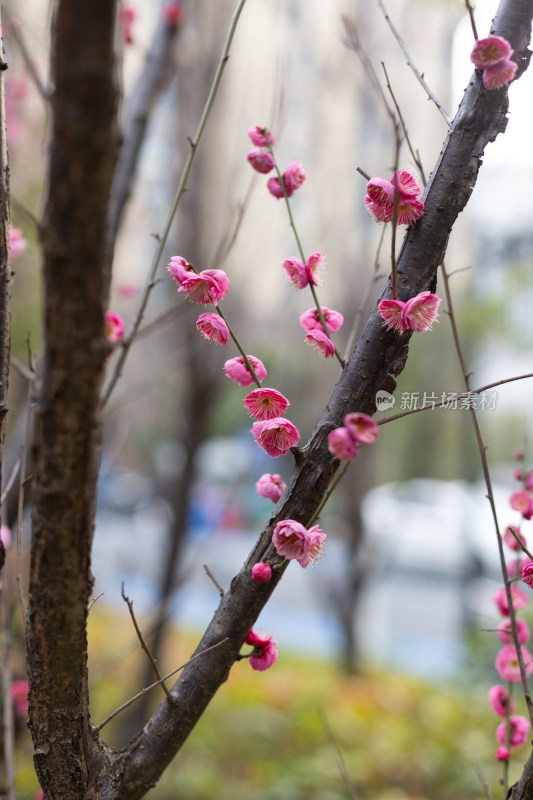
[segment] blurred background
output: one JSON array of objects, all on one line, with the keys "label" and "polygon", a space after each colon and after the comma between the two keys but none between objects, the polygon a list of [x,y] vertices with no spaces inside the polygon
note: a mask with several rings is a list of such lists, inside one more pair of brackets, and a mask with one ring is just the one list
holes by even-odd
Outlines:
[{"label": "blurred background", "polygon": [[[255,445],[243,401],[247,391],[226,379],[222,364],[237,351],[208,345],[194,328],[199,309],[183,300],[165,269],[171,255],[182,255],[199,269],[224,268],[232,284],[222,308],[246,349],[266,364],[269,383],[291,399],[289,415],[307,441],[339,376],[338,364],[305,347],[298,317],[313,301],[284,278],[281,261],[298,253],[284,206],[266,191],[266,177],[253,172],[246,161],[250,125],[267,125],[276,137],[275,154],[282,170],[293,160],[302,161],[308,178],[290,202],[305,254],[321,251],[328,260],[318,299],[345,316],[335,344],[345,353],[381,294],[390,270],[390,234],[365,213],[362,171],[390,179],[394,161],[394,136],[380,90],[389,102],[383,64],[425,174],[420,175],[404,142],[398,165],[427,180],[445,139],[448,124],[416,79],[376,0],[290,1],[247,0],[221,86],[172,229],[141,332],[104,414],[103,445],[93,562],[95,606],[90,615],[96,722],[153,678],[139,650],[120,591],[123,583],[164,671],[186,659],[219,602],[203,564],[227,587],[272,512],[271,502],[255,493],[255,482],[264,471],[290,476],[292,457],[271,460]],[[153,797],[182,797],[323,798],[348,796],[337,763],[341,752],[361,796],[388,799],[483,795],[476,762],[493,781],[494,717],[485,709],[487,688],[498,679],[492,665],[498,644],[490,629],[499,621],[491,598],[501,584],[495,534],[469,411],[446,406],[382,425],[376,445],[361,450],[320,518],[329,544],[316,570],[292,566],[257,623],[277,639],[281,659],[267,675],[255,674],[242,662]],[[447,259],[457,320],[474,388],[531,371],[533,345],[531,259],[533,158],[529,144],[531,76],[510,87],[509,130],[486,150],[476,190],[451,235]],[[116,245],[110,308],[132,323],[152,256],[210,88],[235,3],[187,2],[158,101],[153,107]],[[41,344],[40,253],[34,223],[42,215],[49,115],[22,54],[19,38],[5,29],[10,67],[6,84],[14,223],[29,243],[16,262],[12,306],[14,359],[5,476],[20,456],[26,412],[28,352],[38,366]],[[463,2],[446,0],[389,0],[387,7],[412,60],[452,119],[471,75],[472,30]],[[525,466],[532,466],[530,381],[498,385],[480,412],[501,527],[521,523],[508,498],[516,490],[514,450],[525,447]],[[378,419],[464,390],[444,301],[439,324],[422,338],[414,336],[392,407],[376,415]],[[159,3],[135,0],[130,42],[120,41],[123,114],[141,76],[161,9]],[[8,7],[43,83],[47,84],[50,8],[41,0],[20,0]],[[138,704],[110,727],[109,742],[120,745],[147,715],[156,698]],[[487,35],[497,2],[479,0],[475,11],[480,36]],[[20,773],[21,796],[33,796],[30,762]],[[17,492],[10,492],[4,523],[16,522]],[[228,723],[236,736],[228,746]]]}]

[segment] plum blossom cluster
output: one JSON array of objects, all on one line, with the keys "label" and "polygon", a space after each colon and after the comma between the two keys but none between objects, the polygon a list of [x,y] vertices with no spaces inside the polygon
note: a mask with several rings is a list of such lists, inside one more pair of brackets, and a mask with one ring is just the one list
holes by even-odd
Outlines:
[{"label": "plum blossom cluster", "polygon": [[[275,168],[275,160],[271,150],[275,140],[273,134],[265,127],[254,125],[249,128],[248,134],[256,149],[252,150],[247,156],[247,160],[254,170],[262,174],[267,174]],[[273,177],[268,180],[267,187],[270,193],[278,199],[291,197],[296,190],[302,185],[306,178],[305,171],[300,161],[292,161],[280,177]]]},{"label": "plum blossom cluster", "polygon": [[[495,753],[496,759],[505,763],[510,759],[510,748],[522,746],[528,739],[530,724],[528,719],[520,715],[515,715],[515,703],[511,695],[512,684],[521,682],[520,656],[524,665],[526,677],[533,673],[533,657],[525,645],[529,641],[530,633],[527,623],[515,614],[528,605],[528,594],[516,585],[515,581],[521,577],[526,584],[533,585],[533,561],[529,559],[522,559],[522,548],[526,547],[526,539],[517,525],[508,525],[502,536],[503,542],[514,555],[507,565],[507,571],[511,580],[509,592],[504,586],[495,593],[494,600],[497,609],[503,619],[498,626],[498,637],[503,645],[498,652],[495,659],[495,667],[500,677],[507,682],[506,686],[496,684],[489,689],[489,701],[494,712],[504,719],[496,728],[496,739],[499,745]],[[525,483],[530,479],[530,474],[522,470],[515,470],[515,477]],[[511,601],[516,624],[517,642],[513,638],[509,596]],[[516,456],[523,460],[523,451],[517,451]],[[515,508],[512,495],[510,505]]]},{"label": "plum blossom cluster", "polygon": [[342,426],[331,431],[328,437],[328,449],[331,454],[342,460],[348,461],[354,459],[358,454],[360,444],[371,444],[375,442],[379,431],[379,427],[375,421],[367,414],[360,412],[351,412],[344,417]]},{"label": "plum blossom cluster", "polygon": [[389,222],[393,221],[396,205],[396,225],[408,225],[422,217],[424,213],[424,204],[417,198],[421,191],[414,177],[408,171],[400,170],[394,173],[390,181],[379,177],[371,178],[367,184],[367,193],[364,198],[365,206],[368,212],[373,215],[377,222]]},{"label": "plum blossom cluster", "polygon": [[289,560],[296,560],[302,568],[306,568],[310,563],[315,565],[323,550],[323,544],[327,537],[317,524],[308,529],[298,521],[290,519],[278,521],[273,531],[272,542],[278,554]]},{"label": "plum blossom cluster", "polygon": [[432,325],[438,318],[438,310],[441,300],[438,296],[428,291],[424,291],[405,302],[397,299],[385,299],[380,302],[378,308],[380,314],[384,321],[384,325],[390,329],[402,333],[407,330],[411,330],[415,332],[424,332],[431,329]]},{"label": "plum blossom cluster", "polygon": [[512,80],[518,68],[517,64],[510,58],[514,52],[509,43],[504,37],[494,35],[477,40],[471,53],[470,58],[475,67],[483,70],[482,80],[485,87],[490,90],[500,88]]}]

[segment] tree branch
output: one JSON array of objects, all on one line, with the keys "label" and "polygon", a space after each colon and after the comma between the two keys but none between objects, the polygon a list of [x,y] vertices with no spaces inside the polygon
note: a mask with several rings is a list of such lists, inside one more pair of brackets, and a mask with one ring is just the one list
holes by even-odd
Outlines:
[{"label": "tree branch", "polygon": [[[411,333],[398,334],[385,329],[375,307],[324,412],[295,467],[279,511],[268,523],[247,561],[226,592],[197,650],[201,652],[227,636],[229,640],[224,652],[210,653],[188,666],[171,691],[177,701],[173,707],[163,702],[133,744],[122,753],[109,797],[115,800],[137,800],[147,792],[184,742],[218,688],[226,679],[247,634],[274,590],[284,571],[274,569],[271,581],[265,584],[253,583],[250,567],[258,561],[268,559],[276,567],[282,561],[271,544],[272,530],[279,519],[292,518],[308,525],[339,466],[339,462],[327,450],[327,436],[341,421],[345,414],[352,411],[375,412],[375,396],[379,389],[394,391],[397,377],[405,365]],[[506,129],[508,102],[506,89],[486,91],[478,75],[474,74],[450,129],[424,195],[425,214],[407,233],[397,261],[399,298],[404,300],[435,285],[438,266],[442,263],[453,224],[465,206],[475,184],[485,146]],[[494,25],[495,32],[505,36],[514,48],[522,72],[528,65],[533,0],[502,0]],[[391,297],[390,282],[384,294]]]}]

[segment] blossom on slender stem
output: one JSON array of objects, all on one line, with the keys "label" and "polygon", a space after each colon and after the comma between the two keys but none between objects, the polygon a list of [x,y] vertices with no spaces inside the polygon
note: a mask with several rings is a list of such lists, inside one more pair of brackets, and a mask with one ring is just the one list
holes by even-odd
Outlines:
[{"label": "blossom on slender stem", "polygon": [[132,3],[128,2],[123,2],[119,12],[119,22],[121,27],[123,42],[128,45],[133,44],[134,41],[132,32],[133,28],[133,23],[137,16],[137,11]]},{"label": "blossom on slender stem", "polygon": [[513,493],[510,498],[510,505],[512,509],[520,512],[525,520],[529,520],[533,517],[533,499],[527,490],[522,490]]},{"label": "blossom on slender stem", "polygon": [[[322,305],[321,310],[327,329],[331,334],[341,327],[344,321],[343,315],[339,312],[330,309]],[[322,329],[322,324],[318,313],[318,309],[314,307],[300,315],[299,322],[306,332],[314,329]]]},{"label": "blossom on slender stem", "polygon": [[[496,670],[502,679],[512,682],[521,682],[518,654],[514,645],[506,645],[498,651],[495,661],[495,666]],[[533,658],[529,652],[525,647],[521,647],[521,652],[525,667],[526,675],[529,676],[533,670]]]},{"label": "blossom on slender stem", "polygon": [[[254,378],[247,365],[242,355],[228,360],[224,363],[224,368],[226,376],[235,382],[240,384],[241,386],[246,387],[254,383]],[[267,372],[262,362],[257,358],[251,355],[246,355],[259,381],[262,381],[267,376]]]},{"label": "blossom on slender stem", "polygon": [[533,588],[533,561],[527,557],[521,564],[521,580],[527,585],[531,588]]},{"label": "blossom on slender stem", "polygon": [[121,340],[123,338],[125,331],[125,324],[123,318],[115,312],[107,311],[105,315],[105,334],[108,341],[114,344]]},{"label": "blossom on slender stem", "polygon": [[495,753],[495,757],[498,761],[503,762],[508,761],[510,757],[510,753],[507,747],[501,746],[496,749]]},{"label": "blossom on slender stem", "polygon": [[216,306],[221,299],[226,295],[230,286],[230,282],[224,270],[210,269],[196,273],[192,271],[188,271],[183,275],[178,291],[182,291],[186,292],[190,299],[194,302],[205,304],[211,303]]},{"label": "blossom on slender stem", "polygon": [[515,707],[515,701],[510,697],[508,689],[497,683],[488,690],[489,701],[492,708],[498,716],[506,717],[508,710],[510,714],[514,713]]},{"label": "blossom on slender stem", "polygon": [[[514,584],[512,584],[510,588],[514,610],[518,610],[525,607],[528,603],[528,595]],[[507,599],[507,595],[505,587],[502,587],[494,594],[493,599],[499,612],[503,616],[509,616],[509,608]]]},{"label": "blossom on slender stem", "polygon": [[344,416],[343,424],[349,431],[356,442],[366,444],[373,444],[375,441],[379,432],[379,427],[372,417],[362,412],[351,412]]},{"label": "blossom on slender stem", "polygon": [[275,458],[285,454],[294,446],[298,444],[300,438],[298,430],[289,420],[283,417],[276,417],[269,420],[258,421],[253,423],[252,430],[253,435],[258,445],[270,456]]},{"label": "blossom on slender stem", "polygon": [[402,321],[405,329],[410,329],[416,332],[424,332],[431,329],[432,323],[438,319],[438,308],[441,301],[439,297],[427,291],[423,291],[406,302],[402,312]]},{"label": "blossom on slender stem", "polygon": [[[299,188],[306,179],[306,175],[301,163],[297,161],[291,162],[280,179],[284,182],[282,187],[279,177],[271,177],[267,183],[267,188],[272,195],[278,199],[285,197],[283,196],[291,197],[295,190]],[[283,185],[285,189],[285,194],[283,192]]]},{"label": "blossom on slender stem", "polygon": [[168,265],[168,270],[172,276],[177,282],[180,287],[182,282],[182,281],[190,272],[194,273],[193,265],[181,256],[173,256]]},{"label": "blossom on slender stem", "polygon": [[269,564],[262,562],[260,562],[255,564],[252,568],[252,579],[256,582],[268,582],[271,578],[272,574],[272,570]]},{"label": "blossom on slender stem", "polygon": [[253,669],[259,671],[263,671],[271,667],[277,661],[279,654],[277,648],[277,642],[270,636],[261,636],[251,629],[244,643],[255,647],[248,660]]},{"label": "blossom on slender stem", "polygon": [[275,167],[275,162],[271,153],[267,151],[259,149],[255,149],[248,154],[247,159],[254,170],[262,174],[267,174]]},{"label": "blossom on slender stem", "polygon": [[[513,644],[513,641],[511,633],[511,621],[509,617],[506,617],[498,626],[498,637],[503,644]],[[516,625],[519,643],[523,644],[528,641],[530,634],[529,628],[525,620],[516,617]]]},{"label": "blossom on slender stem", "polygon": [[303,289],[310,283],[316,286],[319,284],[320,275],[325,262],[324,256],[320,253],[315,253],[308,258],[305,265],[299,258],[293,257],[285,260],[282,265],[292,283],[299,289]]},{"label": "blossom on slender stem", "polygon": [[304,341],[319,350],[324,357],[325,358],[333,357],[335,353],[335,346],[333,342],[325,333],[322,329],[312,329],[305,334]]},{"label": "blossom on slender stem", "polygon": [[282,480],[280,474],[273,474],[265,473],[260,477],[256,483],[256,490],[258,494],[273,501],[274,503],[278,502],[283,492],[286,487],[286,483]]},{"label": "blossom on slender stem", "polygon": [[[509,743],[511,747],[519,747],[527,742],[530,725],[529,720],[523,716],[519,715],[510,716],[509,722],[510,728]],[[507,740],[507,722],[503,721],[496,729],[496,739],[500,744],[505,745]]]},{"label": "blossom on slender stem", "polygon": [[12,226],[10,222],[9,227],[9,249],[12,260],[16,258],[27,248],[27,242],[21,230]]},{"label": "blossom on slender stem", "polygon": [[277,390],[270,388],[263,387],[252,390],[246,397],[244,401],[244,405],[251,415],[259,420],[266,420],[282,416],[290,404],[286,397]]},{"label": "blossom on slender stem", "polygon": [[255,125],[248,128],[248,135],[255,147],[267,147],[268,144],[273,145],[275,141],[273,134],[265,127]]},{"label": "blossom on slender stem", "polygon": [[483,85],[490,90],[500,88],[514,78],[518,65],[510,59],[514,52],[509,43],[505,38],[498,36],[491,36],[476,41],[470,57],[473,64],[478,68],[483,69]]},{"label": "blossom on slender stem", "polygon": [[[523,545],[526,545],[526,539],[520,531],[519,527],[514,525],[508,525],[503,535],[503,540],[508,547],[512,550],[516,552],[520,551],[521,549],[520,545],[516,537],[521,541]],[[515,535],[513,535],[513,530]]]},{"label": "blossom on slender stem", "polygon": [[163,8],[163,16],[168,25],[173,28],[177,27],[182,24],[185,18],[185,10],[182,3],[175,0],[170,0],[170,2],[166,2]]},{"label": "blossom on slender stem", "polygon": [[392,221],[394,214],[396,187],[398,200],[396,221],[397,225],[407,225],[419,219],[424,214],[424,204],[415,198],[420,194],[420,190],[413,176],[407,171],[401,170],[393,174],[391,181],[380,178],[372,178],[367,185],[367,194],[364,199],[367,210],[373,215],[377,222],[388,222]]},{"label": "blossom on slender stem", "polygon": [[308,530],[300,523],[295,520],[289,519],[277,523],[272,536],[272,541],[278,554],[290,560],[295,559],[305,569],[310,563],[314,564],[323,551],[323,543],[327,537],[316,524]]},{"label": "blossom on slender stem", "polygon": [[218,313],[207,312],[199,315],[196,324],[197,329],[201,332],[205,339],[224,346],[228,343],[230,334],[227,324]]}]

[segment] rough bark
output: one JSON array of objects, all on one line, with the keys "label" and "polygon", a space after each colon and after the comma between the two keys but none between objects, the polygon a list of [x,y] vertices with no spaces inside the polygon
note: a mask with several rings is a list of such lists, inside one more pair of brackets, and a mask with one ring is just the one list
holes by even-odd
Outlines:
[{"label": "rough bark", "polygon": [[[5,71],[3,59],[3,42],[0,34],[0,207],[0,465],[2,464],[7,410],[7,398],[10,351],[10,298],[11,268],[9,254],[9,168],[7,146],[5,105]],[[0,490],[2,485],[2,475],[0,470]]]},{"label": "rough bark", "polygon": [[[123,752],[112,796],[114,800],[137,800],[149,790],[185,740],[236,660],[245,637],[282,576],[283,570],[277,570],[268,584],[256,584],[251,579],[251,565],[267,558],[274,564],[281,562],[270,542],[272,531],[278,519],[293,518],[306,524],[317,509],[339,465],[327,449],[327,435],[349,411],[375,412],[375,395],[380,388],[392,392],[408,356],[409,332],[400,335],[384,329],[376,306],[340,378],[320,421],[305,447],[297,455],[295,468],[279,509],[269,522],[239,574],[233,579],[196,651],[201,652],[226,639],[218,648],[203,655],[186,668],[172,690],[176,704],[162,702],[130,749]],[[404,300],[435,285],[438,268],[444,258],[450,232],[458,215],[464,208],[475,185],[484,149],[506,127],[508,106],[507,89],[488,91],[482,85],[480,73],[473,74],[425,191],[425,216],[407,232],[398,260],[399,297]],[[492,29],[495,33],[505,36],[514,48],[520,74],[528,67],[533,0],[502,0]],[[390,284],[383,295],[391,296]]]},{"label": "rough bark", "polygon": [[54,19],[53,124],[48,181],[49,188],[43,230],[45,303],[44,322],[45,348],[35,427],[33,518],[27,639],[30,692],[30,727],[34,743],[36,771],[48,798],[73,800],[98,796],[98,789],[92,783],[101,749],[91,731],[88,713],[86,623],[88,602],[91,589],[90,556],[94,520],[99,439],[98,403],[107,346],[103,330],[110,270],[107,240],[108,203],[117,150],[116,111],[117,94],[114,77],[114,0],[96,0],[89,4],[60,0]]}]

